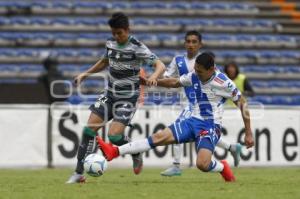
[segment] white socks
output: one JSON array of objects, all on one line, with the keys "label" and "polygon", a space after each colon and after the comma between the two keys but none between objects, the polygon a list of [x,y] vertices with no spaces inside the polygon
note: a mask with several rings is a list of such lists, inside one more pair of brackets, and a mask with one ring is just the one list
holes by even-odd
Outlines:
[{"label": "white socks", "polygon": [[181,154],[182,148],[182,144],[174,144],[174,159],[173,164],[178,165],[180,164]]},{"label": "white socks", "polygon": [[224,149],[229,150],[230,149],[230,145],[232,145],[226,141],[221,137],[223,136],[221,136],[217,144],[217,146],[218,146]]},{"label": "white socks", "polygon": [[149,151],[151,148],[151,146],[149,144],[148,139],[142,139],[144,140],[139,140],[128,143],[124,145],[118,147],[119,153],[120,155],[131,154],[137,154],[137,153]]},{"label": "white socks", "polygon": [[211,172],[222,172],[224,168],[224,165],[220,162],[216,160],[212,160],[211,163],[209,170]]}]

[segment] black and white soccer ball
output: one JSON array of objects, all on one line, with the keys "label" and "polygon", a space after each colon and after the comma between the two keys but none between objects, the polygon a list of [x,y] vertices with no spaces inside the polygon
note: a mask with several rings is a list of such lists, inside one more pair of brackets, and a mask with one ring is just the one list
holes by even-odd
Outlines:
[{"label": "black and white soccer ball", "polygon": [[107,160],[101,155],[94,153],[87,156],[84,161],[84,169],[87,174],[94,177],[98,177],[102,175],[103,175],[107,168]]}]

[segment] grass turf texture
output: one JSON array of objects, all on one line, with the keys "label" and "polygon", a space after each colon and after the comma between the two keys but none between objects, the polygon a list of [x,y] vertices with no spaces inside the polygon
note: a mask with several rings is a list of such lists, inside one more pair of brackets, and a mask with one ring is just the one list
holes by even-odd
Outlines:
[{"label": "grass turf texture", "polygon": [[70,169],[53,169],[31,170],[0,170],[0,199],[20,198],[21,199],[38,199],[40,198],[59,199],[63,198],[68,199],[86,198],[93,199],[97,198],[106,199],[114,198],[117,199],[142,199],[156,199],[160,198],[167,199],[184,199],[188,198],[193,199],[197,198],[232,199],[300,199],[300,168],[293,168],[239,168],[234,170],[237,180],[235,183],[225,183],[219,173],[203,173],[194,168],[183,170],[183,175],[179,177],[161,177],[159,174],[163,169],[153,169],[145,168],[143,172],[139,176],[135,176],[130,169],[109,169],[103,176],[96,178],[92,177],[88,177],[88,182],[84,184],[78,184],[66,185],[65,182],[72,172]]}]

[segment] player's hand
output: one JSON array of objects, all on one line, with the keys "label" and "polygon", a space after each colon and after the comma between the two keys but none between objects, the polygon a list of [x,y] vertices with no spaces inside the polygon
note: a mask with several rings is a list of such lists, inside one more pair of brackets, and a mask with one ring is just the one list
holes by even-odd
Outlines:
[{"label": "player's hand", "polygon": [[246,134],[244,140],[245,144],[247,148],[247,149],[253,147],[254,146],[254,142],[251,130],[248,130],[251,132],[246,132]]},{"label": "player's hand", "polygon": [[150,86],[157,86],[157,79],[156,78],[150,77],[147,81],[147,85]]},{"label": "player's hand", "polygon": [[86,78],[86,74],[84,73],[82,73],[80,74],[74,78],[74,82],[75,86],[79,86],[84,79]]},{"label": "player's hand", "polygon": [[147,85],[147,79],[144,77],[140,76],[139,79],[140,85]]}]

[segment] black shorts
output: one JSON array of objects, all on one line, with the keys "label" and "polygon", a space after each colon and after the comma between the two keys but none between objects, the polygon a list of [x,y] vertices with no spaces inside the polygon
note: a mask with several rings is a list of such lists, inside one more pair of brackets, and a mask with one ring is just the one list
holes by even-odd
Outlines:
[{"label": "black shorts", "polygon": [[119,122],[125,125],[128,125],[133,117],[136,110],[136,105],[138,97],[139,96],[128,98],[117,98],[113,96],[110,94],[104,94],[99,96],[99,100],[98,98],[95,103],[90,106],[89,108],[93,113],[97,115],[105,121],[103,122],[107,122],[111,120]]}]

